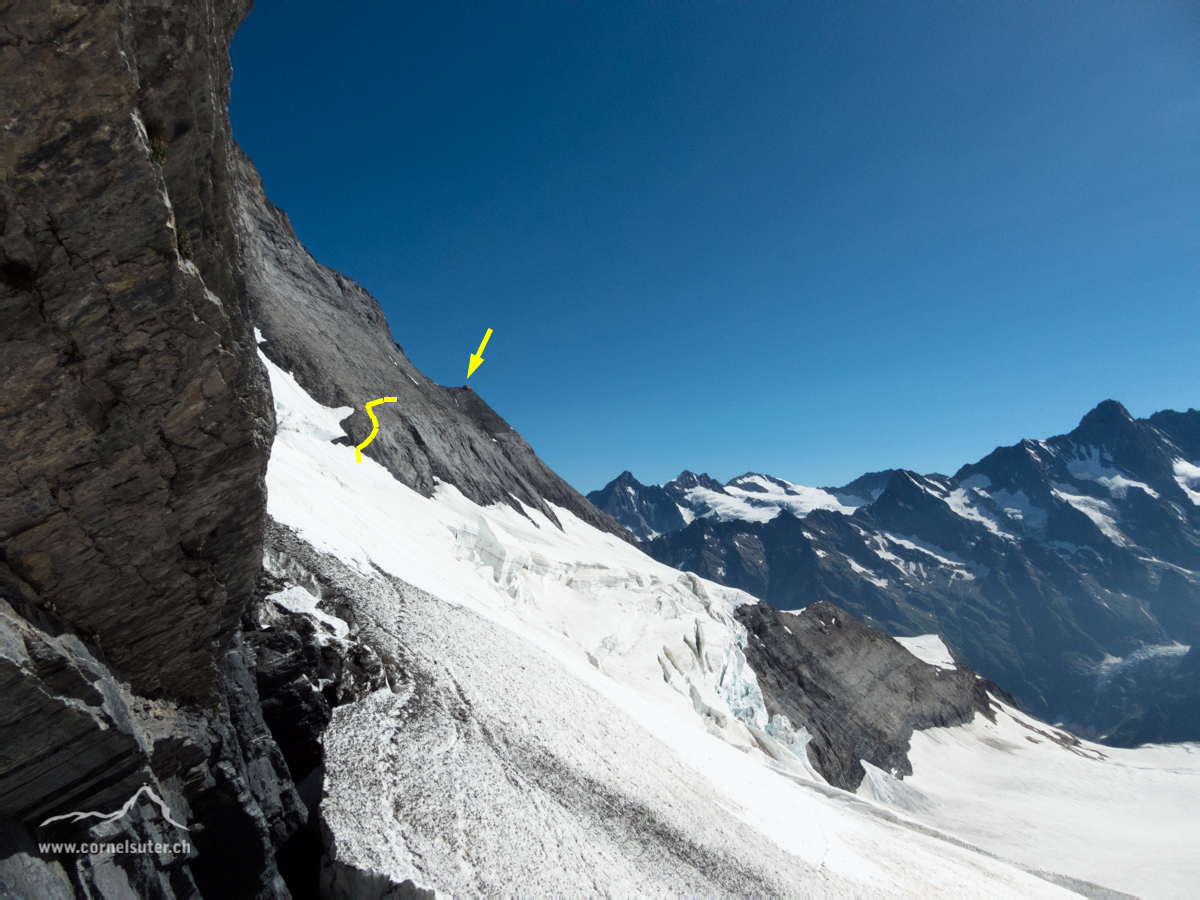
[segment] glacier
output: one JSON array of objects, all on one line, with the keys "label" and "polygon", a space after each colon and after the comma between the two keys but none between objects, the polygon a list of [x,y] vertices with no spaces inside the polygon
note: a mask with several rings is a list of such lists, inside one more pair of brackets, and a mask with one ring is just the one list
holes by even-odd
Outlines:
[{"label": "glacier", "polygon": [[[266,561],[292,584],[274,599],[294,612],[307,607],[331,637],[367,642],[389,668],[388,683],[358,702],[337,707],[324,738],[324,780],[319,811],[327,845],[322,887],[332,897],[383,896],[385,891],[428,890],[450,894],[656,894],[820,896],[1066,896],[1082,884],[1111,875],[1104,844],[989,848],[986,807],[965,824],[948,816],[955,781],[943,782],[941,771],[970,771],[990,737],[978,723],[947,729],[953,740],[914,735],[915,775],[886,790],[887,773],[872,773],[859,797],[826,785],[806,758],[807,733],[780,716],[768,718],[756,678],[742,651],[747,635],[732,613],[755,598],[657,563],[629,544],[554,506],[561,529],[538,510],[471,503],[453,485],[441,484],[428,499],[402,484],[369,458],[356,465],[351,447],[331,441],[348,410],[322,407],[265,357],[279,423],[267,474],[269,516],[297,537],[295,559]],[[1124,811],[1083,790],[1096,757],[1051,743],[1072,775],[1067,791],[1041,798],[1034,824],[1067,820],[1091,835],[1098,815],[1119,820]],[[1176,776],[1146,784],[1199,804],[1200,767],[1192,754],[1171,760]],[[1163,881],[1147,875],[1134,887],[1167,896],[1180,884],[1168,873]],[[1151,837],[1134,834],[1124,839],[1149,853]],[[1156,771],[1154,754],[1124,751]],[[313,581],[337,588],[313,592]]]}]

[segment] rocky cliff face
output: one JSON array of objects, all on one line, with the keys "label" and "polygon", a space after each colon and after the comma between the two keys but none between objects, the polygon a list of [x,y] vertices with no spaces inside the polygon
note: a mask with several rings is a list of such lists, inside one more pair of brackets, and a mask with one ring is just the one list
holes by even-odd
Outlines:
[{"label": "rocky cliff face", "polygon": [[[237,266],[228,118],[228,42],[250,3],[216,0],[185,4],[8,4],[0,47],[5,98],[4,186],[0,209],[4,355],[3,641],[0,670],[6,702],[0,720],[0,852],[6,889],[27,896],[287,895],[273,856],[306,816],[283,758],[264,725],[240,622],[261,567],[266,467],[275,422],[268,384],[254,346],[243,274]],[[136,839],[190,843],[191,852],[127,857],[84,853],[49,858],[31,851],[34,840]],[[154,791],[193,831],[185,832],[134,807],[120,823],[42,823],[59,815],[120,807],[140,786]]]},{"label": "rocky cliff face", "polygon": [[[5,113],[3,227],[5,520],[5,595],[20,607],[36,606],[103,648],[139,691],[201,698],[211,692],[216,651],[233,630],[258,568],[264,474],[274,422],[268,391],[255,353],[241,280],[229,262],[234,244],[227,167],[228,41],[248,6],[229,2],[180,5],[168,9],[126,4],[74,7],[30,2],[9,6],[3,40],[3,81],[13,106]],[[180,251],[185,226],[194,258]]]}]

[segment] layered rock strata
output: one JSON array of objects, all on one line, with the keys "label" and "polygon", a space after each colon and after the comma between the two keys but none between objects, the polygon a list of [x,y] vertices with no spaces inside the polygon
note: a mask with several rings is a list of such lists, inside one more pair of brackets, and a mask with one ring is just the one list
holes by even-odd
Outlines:
[{"label": "layered rock strata", "polygon": [[[204,698],[211,694],[218,648],[231,636],[258,569],[265,498],[263,479],[274,425],[268,385],[255,352],[240,275],[230,265],[234,247],[227,167],[228,41],[249,4],[214,2],[161,7],[119,3],[85,6],[26,2],[6,9],[1,78],[11,107],[5,111],[2,284],[4,319],[4,591],[17,605],[38,606],[102,647],[140,693]],[[190,236],[190,261],[181,237]]]},{"label": "layered rock strata", "polygon": [[769,715],[786,716],[793,727],[805,727],[812,737],[807,746],[810,761],[829,783],[854,792],[864,777],[863,761],[898,777],[913,774],[907,754],[913,730],[969,723],[977,713],[992,717],[989,691],[1011,701],[1008,695],[961,664],[950,670],[923,662],[887,634],[860,621],[829,602],[817,602],[797,614],[783,612],[764,603],[748,604],[737,609],[736,617],[748,630],[747,660],[757,675]]}]

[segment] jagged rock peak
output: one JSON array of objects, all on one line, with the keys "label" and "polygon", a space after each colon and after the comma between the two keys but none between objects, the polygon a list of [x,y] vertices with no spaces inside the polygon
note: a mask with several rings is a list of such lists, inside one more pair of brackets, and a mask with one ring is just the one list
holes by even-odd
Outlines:
[{"label": "jagged rock peak", "polygon": [[656,485],[643,485],[627,470],[603,488],[588,494],[587,499],[598,509],[626,527],[640,540],[647,540],[664,533],[679,530],[685,526],[686,522],[680,508],[663,487]]},{"label": "jagged rock peak", "polygon": [[681,495],[694,488],[700,487],[720,493],[726,493],[724,484],[711,477],[706,473],[698,474],[685,469],[674,479],[664,484],[663,488],[673,495]]},{"label": "jagged rock peak", "polygon": [[1078,444],[1113,450],[1137,452],[1138,445],[1145,445],[1153,440],[1146,432],[1145,423],[1140,423],[1119,402],[1110,399],[1102,402],[1084,416],[1079,426],[1067,435]]}]

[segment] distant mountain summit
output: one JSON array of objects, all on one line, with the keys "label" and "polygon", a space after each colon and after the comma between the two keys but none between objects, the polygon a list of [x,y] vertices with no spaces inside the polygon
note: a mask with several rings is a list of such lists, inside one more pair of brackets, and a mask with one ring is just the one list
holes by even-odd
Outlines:
[{"label": "distant mountain summit", "polygon": [[769,521],[783,509],[801,517],[816,509],[829,509],[848,513],[871,501],[847,492],[800,486],[772,476],[749,472],[723,484],[707,475],[684,470],[679,476],[661,485],[643,485],[627,470],[602,489],[588,494],[587,499],[631,531],[641,540],[648,540],[663,534],[681,530],[698,517],[718,521]]},{"label": "distant mountain summit", "polygon": [[[754,594],[783,610],[827,600],[899,636],[938,632],[966,664],[1012,692],[1023,705],[1042,718],[1064,721],[1080,733],[1119,742],[1200,739],[1200,676],[1187,648],[1200,641],[1200,413],[1165,411],[1137,420],[1117,401],[1105,400],[1067,434],[1001,447],[951,476],[897,470],[869,473],[840,488],[811,488],[752,472],[724,484],[687,472],[660,488],[643,486],[625,472],[626,491],[663,491],[674,500],[686,525],[669,530],[666,517],[643,547],[656,559]],[[620,510],[600,502],[601,508],[630,528]],[[588,499],[605,501],[611,485]]]},{"label": "distant mountain summit", "polygon": [[662,486],[640,484],[629,471],[625,471],[602,489],[588,494],[587,499],[627,528],[640,540],[652,539],[663,533],[682,530],[692,518],[685,518],[681,508]]}]

